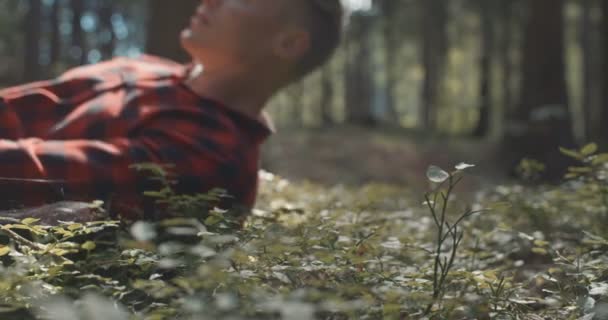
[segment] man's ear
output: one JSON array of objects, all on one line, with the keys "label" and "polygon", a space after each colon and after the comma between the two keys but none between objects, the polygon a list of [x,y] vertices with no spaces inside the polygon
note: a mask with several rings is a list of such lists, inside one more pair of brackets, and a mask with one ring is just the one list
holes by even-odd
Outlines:
[{"label": "man's ear", "polygon": [[285,30],[279,36],[275,44],[275,51],[278,56],[284,60],[293,61],[299,60],[310,49],[311,41],[309,32],[295,28],[290,30]]}]

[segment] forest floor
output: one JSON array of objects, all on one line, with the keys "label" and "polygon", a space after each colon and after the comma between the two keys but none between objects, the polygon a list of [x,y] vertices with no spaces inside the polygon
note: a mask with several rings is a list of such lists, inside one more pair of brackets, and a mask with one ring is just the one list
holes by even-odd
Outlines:
[{"label": "forest floor", "polygon": [[510,180],[507,176],[507,165],[501,162],[497,141],[477,139],[469,137],[427,137],[414,132],[381,129],[377,130],[348,126],[340,126],[329,129],[290,129],[280,130],[271,137],[264,146],[262,165],[263,169],[295,182],[300,181],[307,181],[326,186],[343,185],[355,187],[371,183],[385,184],[417,190],[426,190],[429,185],[425,173],[430,164],[449,169],[462,161],[477,166],[469,174],[462,187],[463,191],[470,193],[488,186],[493,186]]},{"label": "forest floor", "polygon": [[119,221],[65,222],[49,227],[37,219],[4,219],[0,231],[0,319],[90,319],[94,320],[169,319],[244,319],[331,320],[354,319],[450,319],[595,320],[608,319],[608,196],[608,153],[599,153],[595,144],[564,152],[579,160],[580,166],[572,168],[569,179],[554,185],[520,185],[507,179],[494,143],[463,138],[424,138],[410,133],[383,131],[375,132],[346,127],[322,131],[306,130],[284,131],[275,135],[265,147],[265,155],[257,204],[244,223],[214,205],[220,201],[217,193],[189,196],[174,194],[168,187],[150,194],[181,215],[161,221],[139,221],[129,225]]}]

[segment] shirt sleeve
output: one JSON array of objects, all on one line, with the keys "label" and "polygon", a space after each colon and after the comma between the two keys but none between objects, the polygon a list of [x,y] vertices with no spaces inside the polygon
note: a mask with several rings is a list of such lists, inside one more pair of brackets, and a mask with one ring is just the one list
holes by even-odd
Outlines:
[{"label": "shirt sleeve", "polygon": [[[103,140],[43,140],[35,138],[15,140],[0,140],[0,190],[3,194],[3,198],[27,205],[36,205],[55,200],[59,197],[66,199],[79,200],[105,199],[109,196],[134,206],[140,205],[142,198],[141,193],[152,186],[151,180],[134,170],[131,165],[141,163],[171,164],[173,173],[183,181],[191,184],[191,189],[202,190],[218,187],[231,188],[230,177],[234,176],[237,165],[229,159],[214,141],[211,134],[200,135],[200,130],[195,123],[184,121],[180,122],[164,120],[148,125],[132,137],[126,138],[122,137]],[[47,184],[37,180],[50,180]]]},{"label": "shirt sleeve", "polygon": [[[0,139],[7,139],[14,140],[26,137],[42,137],[48,133],[49,129],[76,108],[79,102],[97,94],[95,90],[103,90],[95,79],[66,79],[68,80],[40,81],[0,90]],[[110,80],[102,83],[109,87],[116,84],[114,78],[107,78]]]}]

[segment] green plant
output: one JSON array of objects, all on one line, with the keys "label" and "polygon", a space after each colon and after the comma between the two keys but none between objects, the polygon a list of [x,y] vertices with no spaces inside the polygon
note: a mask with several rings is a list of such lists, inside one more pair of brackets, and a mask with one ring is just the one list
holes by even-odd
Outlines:
[{"label": "green plant", "polygon": [[[427,171],[427,177],[432,182],[438,184],[436,187],[425,195],[425,201],[435,225],[436,237],[435,248],[433,257],[432,288],[433,291],[432,296],[433,300],[427,307],[424,313],[429,314],[434,304],[441,303],[445,292],[448,281],[448,277],[454,263],[458,249],[465,234],[461,229],[461,223],[467,218],[474,214],[481,212],[481,210],[474,210],[468,209],[458,215],[454,221],[450,222],[448,218],[448,209],[454,189],[458,185],[462,178],[462,172],[473,165],[459,164],[454,172],[449,173],[436,166],[431,166]],[[443,255],[447,250],[447,256]]]},{"label": "green plant", "polygon": [[[201,197],[184,202],[193,212],[203,210],[204,216],[181,216],[126,225],[115,221],[80,223],[65,222],[53,227],[44,226],[34,219],[0,219],[6,225],[0,231],[0,319],[52,319],[83,318],[102,307],[104,320],[145,319],[284,319],[300,317],[306,319],[532,319],[547,318],[561,320],[601,318],[608,292],[608,242],[601,233],[593,233],[603,206],[596,191],[588,187],[601,181],[575,178],[561,186],[500,186],[495,193],[487,192],[469,206],[458,201],[458,186],[468,165],[459,165],[455,172],[448,173],[436,167],[430,168],[427,176],[435,185],[426,195],[426,205],[411,206],[420,202],[411,189],[372,185],[361,188],[319,186],[311,183],[288,182],[275,176],[261,179],[259,204],[241,228],[230,229],[227,214],[219,209],[200,209],[210,205]],[[541,229],[542,219],[532,220],[521,208],[532,207],[553,224],[548,230]],[[492,208],[492,214],[470,216],[479,211],[470,208]],[[177,195],[169,192],[157,199],[175,200]]]},{"label": "green plant", "polygon": [[598,147],[596,143],[591,143],[577,150],[561,148],[560,150],[563,154],[576,160],[580,163],[578,166],[572,166],[568,168],[568,172],[565,177],[568,180],[579,183],[572,188],[576,191],[573,195],[575,196],[575,204],[584,205],[589,209],[593,209],[592,214],[598,218],[597,220],[604,223],[597,224],[602,228],[596,231],[604,232],[608,226],[606,222],[608,219],[608,153],[598,153]]},{"label": "green plant", "polygon": [[163,166],[153,163],[143,163],[130,166],[135,170],[142,174],[146,175],[150,181],[158,181],[158,190],[148,190],[143,193],[144,196],[154,200],[158,207],[163,211],[159,214],[166,217],[174,216],[194,218],[202,220],[209,226],[217,226],[230,229],[238,227],[240,224],[235,217],[230,216],[230,212],[222,210],[217,208],[223,201],[232,197],[225,190],[217,188],[211,190],[206,193],[188,194],[179,194],[174,189],[175,182],[171,177],[170,171],[172,167],[169,165]]}]

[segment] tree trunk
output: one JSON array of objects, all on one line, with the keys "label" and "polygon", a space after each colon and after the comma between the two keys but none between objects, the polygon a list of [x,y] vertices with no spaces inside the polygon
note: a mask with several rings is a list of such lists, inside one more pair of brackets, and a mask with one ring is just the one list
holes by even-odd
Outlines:
[{"label": "tree trunk", "polygon": [[88,51],[85,37],[84,32],[82,28],[82,20],[84,13],[85,8],[84,5],[85,4],[83,0],[71,0],[72,20],[72,32],[71,55],[74,60],[79,64],[85,64],[87,60],[87,55]]},{"label": "tree trunk", "polygon": [[[603,79],[602,84],[601,114],[600,119],[605,122],[607,118],[608,120],[608,0],[602,0],[602,23],[600,33],[602,38],[601,41],[603,49],[602,52],[603,59],[602,60],[602,75]],[[604,122],[601,128],[602,128],[601,137],[605,144],[608,145],[608,126]]]},{"label": "tree trunk", "polygon": [[108,1],[101,3],[101,7],[99,10],[99,16],[101,31],[105,36],[102,43],[101,48],[102,57],[105,59],[111,58],[114,54],[114,51],[116,47],[117,38],[116,35],[112,20],[112,16],[115,10],[113,2]]},{"label": "tree trunk", "polygon": [[181,0],[177,1],[157,0],[149,0],[149,14],[150,16],[148,24],[146,49],[148,53],[161,56],[178,61],[185,62],[189,60],[189,57],[180,46],[180,34],[183,29],[188,26],[188,21],[195,11],[196,5],[200,4],[200,0]]},{"label": "tree trunk", "polygon": [[424,77],[422,87],[420,117],[420,123],[423,130],[434,130],[436,125],[435,121],[439,98],[442,85],[442,78],[445,67],[445,61],[447,50],[447,36],[448,2],[445,0],[424,0],[422,6],[422,18],[421,16],[422,36],[422,64],[424,71]]},{"label": "tree trunk", "polygon": [[508,118],[512,116],[512,112],[514,108],[513,103],[513,61],[512,57],[513,43],[513,0],[500,0],[502,17],[501,21],[502,29],[502,38],[500,42],[500,48],[502,76],[502,104],[504,117]]},{"label": "tree trunk", "polygon": [[347,56],[345,60],[345,86],[347,118],[348,123],[366,126],[372,126],[376,123],[375,118],[372,113],[372,93],[371,64],[371,59],[370,36],[372,17],[362,13],[355,13],[351,18],[347,39]]},{"label": "tree trunk", "polygon": [[494,50],[494,5],[493,0],[479,0],[478,6],[480,11],[482,35],[481,44],[480,71],[479,98],[480,100],[478,124],[472,134],[476,137],[484,137],[488,135],[490,126],[492,107],[493,103],[492,96],[492,80],[493,76],[492,69],[492,57]]},{"label": "tree trunk", "polygon": [[41,73],[41,67],[39,59],[40,51],[41,26],[42,14],[42,4],[41,0],[28,0],[28,10],[24,20],[25,36],[24,73],[24,81],[30,81],[39,80]]},{"label": "tree trunk", "polygon": [[522,85],[520,102],[515,115],[515,125],[511,127],[508,133],[507,148],[509,154],[519,159],[526,157],[543,162],[547,168],[543,177],[553,180],[561,177],[569,163],[568,159],[560,154],[559,147],[573,147],[574,139],[570,113],[568,107],[568,101],[565,77],[564,42],[564,0],[527,0],[529,13],[528,20],[525,27],[523,51],[522,72]]},{"label": "tree trunk", "polygon": [[582,76],[582,105],[584,117],[585,140],[590,141],[595,139],[594,133],[598,131],[596,129],[597,124],[595,116],[595,85],[597,81],[595,76],[596,74],[596,60],[594,43],[595,39],[595,29],[592,17],[593,6],[594,0],[581,0],[582,12],[580,34],[580,45],[582,53],[582,61],[583,65]]},{"label": "tree trunk", "polygon": [[381,13],[382,21],[382,33],[384,41],[384,60],[386,76],[385,92],[386,100],[386,114],[389,121],[399,125],[399,116],[397,110],[395,95],[395,88],[398,81],[399,70],[396,68],[398,56],[398,51],[402,43],[401,38],[403,36],[400,27],[399,10],[402,6],[401,2],[393,0],[382,0],[376,2]]},{"label": "tree trunk", "polygon": [[50,25],[51,29],[50,40],[50,61],[51,68],[54,68],[61,58],[61,41],[60,22],[61,4],[61,0],[55,0],[53,3],[50,15]]}]

